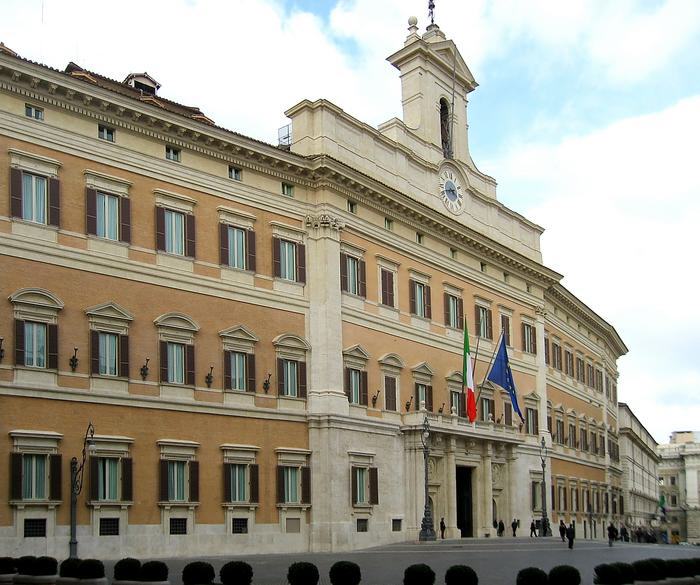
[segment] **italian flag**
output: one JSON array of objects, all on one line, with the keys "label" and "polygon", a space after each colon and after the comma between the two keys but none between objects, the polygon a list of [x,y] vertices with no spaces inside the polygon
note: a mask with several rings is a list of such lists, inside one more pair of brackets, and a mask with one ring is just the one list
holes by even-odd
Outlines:
[{"label": "italian flag", "polygon": [[476,421],[476,405],[474,389],[473,373],[470,352],[468,328],[466,318],[464,320],[464,337],[463,360],[463,369],[462,373],[463,383],[463,392],[466,393],[467,401],[467,416],[470,422]]}]

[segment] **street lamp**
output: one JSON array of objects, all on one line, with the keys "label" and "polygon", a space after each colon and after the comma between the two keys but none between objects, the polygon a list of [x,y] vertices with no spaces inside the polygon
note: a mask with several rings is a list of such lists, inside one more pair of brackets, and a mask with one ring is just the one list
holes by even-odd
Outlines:
[{"label": "street lamp", "polygon": [[551,531],[547,516],[546,491],[546,460],[548,452],[544,436],[542,436],[540,446],[540,454],[542,469],[541,496],[542,506],[541,535],[547,536],[551,536]]},{"label": "street lamp", "polygon": [[77,537],[77,499],[82,490],[84,474],[84,466],[86,461],[87,451],[92,445],[95,427],[89,422],[85,433],[82,452],[82,460],[79,465],[77,457],[73,457],[70,463],[71,481],[70,520],[70,531],[69,554],[69,558],[77,558],[77,550],[78,546]]},{"label": "street lamp", "polygon": [[424,513],[421,525],[421,530],[419,536],[419,541],[423,542],[428,541],[436,541],[436,535],[432,515],[429,503],[428,470],[430,426],[427,414],[424,419],[422,431],[420,437],[423,448],[424,460],[424,480],[425,496]]}]

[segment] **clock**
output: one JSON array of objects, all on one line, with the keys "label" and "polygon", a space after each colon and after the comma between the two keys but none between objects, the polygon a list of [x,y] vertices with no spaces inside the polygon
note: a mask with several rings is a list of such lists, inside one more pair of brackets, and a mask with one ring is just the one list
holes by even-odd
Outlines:
[{"label": "clock", "polygon": [[439,195],[443,203],[448,210],[455,214],[461,213],[464,208],[464,196],[458,176],[451,169],[447,168],[442,171],[439,176]]}]

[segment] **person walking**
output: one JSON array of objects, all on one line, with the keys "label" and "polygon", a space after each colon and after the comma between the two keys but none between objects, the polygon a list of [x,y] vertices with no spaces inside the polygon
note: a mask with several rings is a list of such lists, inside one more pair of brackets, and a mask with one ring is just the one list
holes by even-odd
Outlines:
[{"label": "person walking", "polygon": [[444,517],[441,517],[440,523],[440,527],[441,539],[445,539],[445,534],[446,526],[444,521]]},{"label": "person walking", "polygon": [[536,526],[534,520],[531,522],[530,529],[530,537],[537,537],[537,535]]},{"label": "person walking", "polygon": [[559,531],[562,543],[563,541],[564,543],[566,536],[566,525],[565,525],[563,520],[560,520]]},{"label": "person walking", "polygon": [[498,524],[498,535],[499,537],[503,537],[505,532],[505,526],[503,520],[500,520]]},{"label": "person walking", "polygon": [[575,530],[573,522],[572,523],[571,522],[566,530],[566,535],[568,542],[568,548],[573,550],[573,546],[575,537]]},{"label": "person walking", "polygon": [[609,545],[611,548],[613,545],[613,541],[616,539],[617,535],[617,530],[613,523],[611,522],[607,528],[608,537]]},{"label": "person walking", "polygon": [[513,537],[516,537],[516,532],[518,525],[517,520],[514,518],[511,524],[512,531],[513,533]]}]

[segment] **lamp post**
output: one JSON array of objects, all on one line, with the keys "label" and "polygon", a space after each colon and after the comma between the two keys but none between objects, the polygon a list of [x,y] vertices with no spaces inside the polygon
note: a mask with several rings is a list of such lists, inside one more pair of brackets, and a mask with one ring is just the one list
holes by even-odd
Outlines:
[{"label": "lamp post", "polygon": [[84,474],[84,467],[87,455],[87,450],[91,447],[95,429],[91,421],[89,422],[85,433],[82,452],[82,460],[79,465],[78,458],[74,457],[70,461],[71,481],[70,520],[70,530],[69,553],[69,558],[77,558],[77,550],[78,546],[77,537],[77,499],[82,490]]},{"label": "lamp post", "polygon": [[428,472],[429,447],[430,427],[427,413],[424,419],[422,431],[420,437],[423,448],[424,460],[424,486],[425,492],[424,513],[421,525],[421,530],[419,536],[419,541],[423,542],[428,541],[436,541],[436,535],[432,515],[429,503]]},{"label": "lamp post", "polygon": [[544,436],[542,436],[540,444],[540,454],[542,469],[541,496],[542,506],[541,535],[547,536],[551,536],[551,531],[548,520],[547,515],[546,490],[546,460],[548,452]]}]

